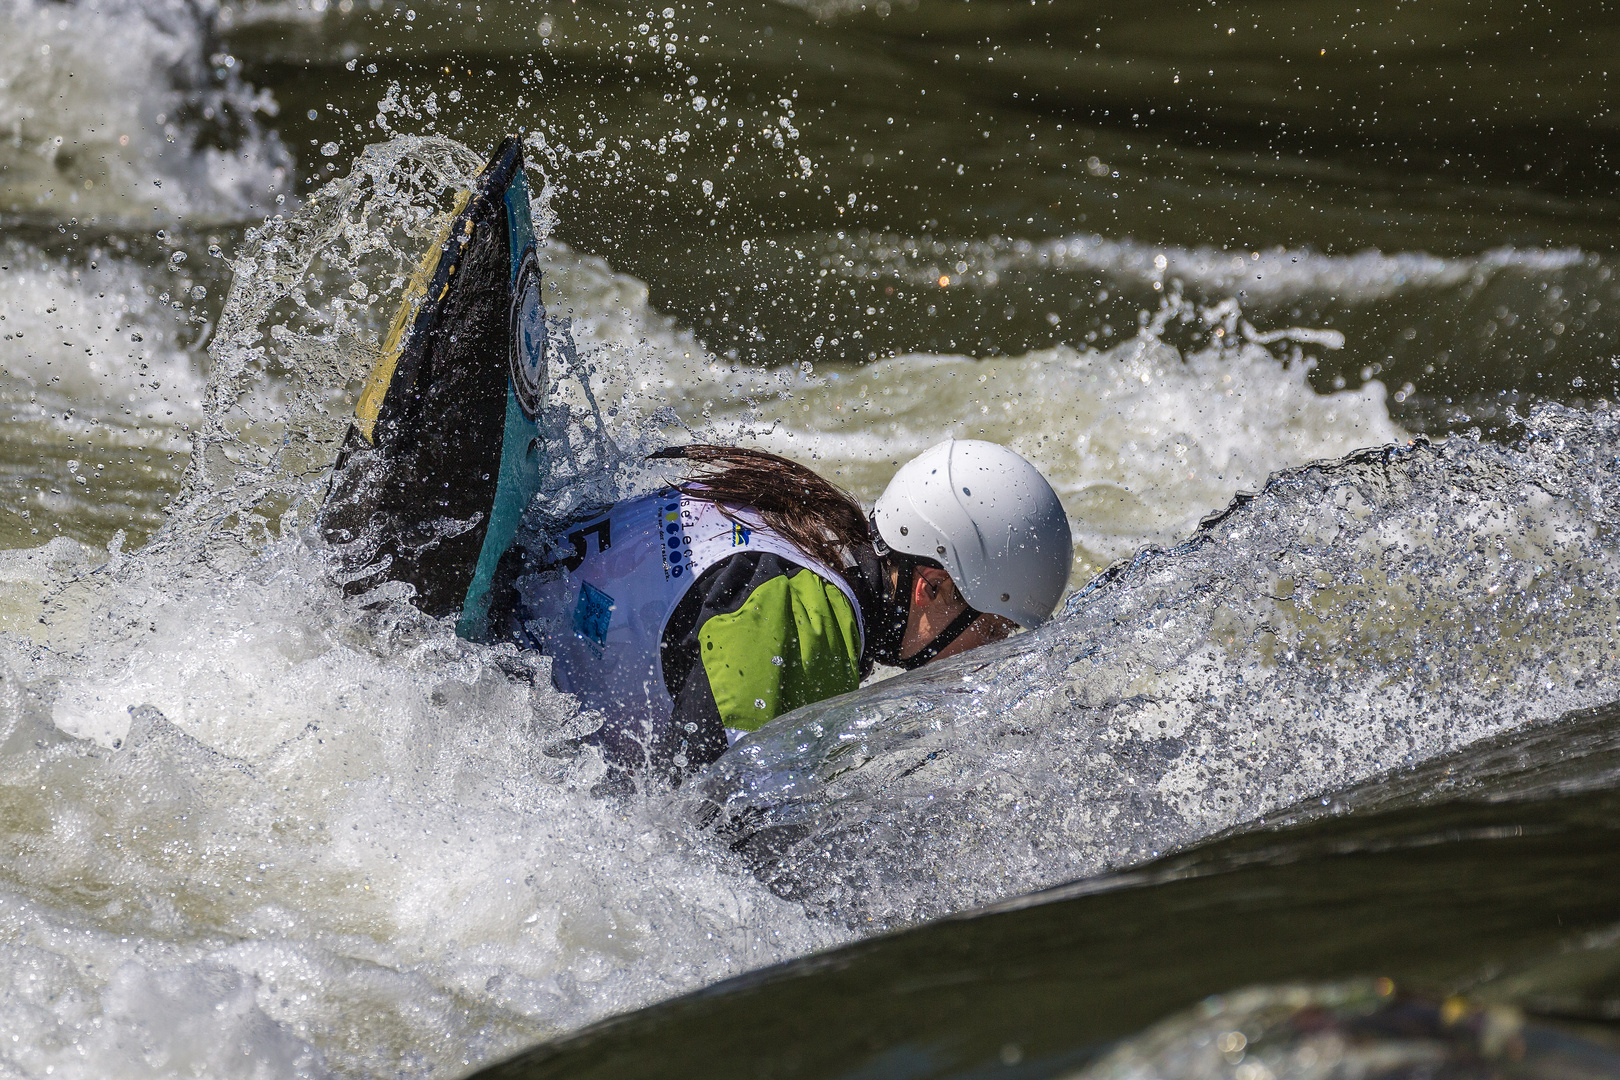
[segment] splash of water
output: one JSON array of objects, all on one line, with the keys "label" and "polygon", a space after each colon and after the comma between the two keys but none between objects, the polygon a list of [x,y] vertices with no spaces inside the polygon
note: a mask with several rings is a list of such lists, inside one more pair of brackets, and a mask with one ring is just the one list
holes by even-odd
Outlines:
[{"label": "splash of water", "polygon": [[745,739],[693,786],[780,891],[842,915],[902,923],[1131,863],[1268,814],[1324,789],[1415,762],[1502,730],[1609,700],[1620,612],[1620,557],[1613,513],[1620,490],[1620,422],[1608,409],[1588,414],[1551,406],[1536,411],[1515,447],[1461,440],[1387,448],[1283,472],[1171,550],[1148,549],[1089,584],[1049,626],[988,650],[819,705]]}]

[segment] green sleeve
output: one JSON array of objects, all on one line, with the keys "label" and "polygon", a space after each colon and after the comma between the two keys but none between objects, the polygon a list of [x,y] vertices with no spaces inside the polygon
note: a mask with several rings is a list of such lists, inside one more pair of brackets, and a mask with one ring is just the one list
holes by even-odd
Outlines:
[{"label": "green sleeve", "polygon": [[807,569],[793,575],[775,577],[759,585],[735,612],[711,616],[699,629],[700,655],[718,711],[725,726],[751,732],[777,716],[801,706],[856,689],[859,684],[860,637],[855,612],[847,597],[835,586]]}]

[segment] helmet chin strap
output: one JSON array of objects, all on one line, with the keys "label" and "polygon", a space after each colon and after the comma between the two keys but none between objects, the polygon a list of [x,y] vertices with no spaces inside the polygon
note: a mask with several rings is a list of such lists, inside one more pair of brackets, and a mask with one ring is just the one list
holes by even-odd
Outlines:
[{"label": "helmet chin strap", "polygon": [[957,639],[982,613],[970,607],[966,607],[961,613],[926,645],[913,656],[897,659],[898,665],[906,670],[912,670],[930,661]]},{"label": "helmet chin strap", "polygon": [[[865,578],[868,583],[864,601],[871,609],[866,618],[867,645],[863,659],[911,670],[921,666],[934,658],[960,636],[982,613],[969,606],[917,653],[903,659],[899,653],[910,618],[912,592],[917,568],[920,564],[938,566],[933,561],[890,549],[878,532],[874,518],[869,518],[873,551]],[[898,566],[897,581],[892,592],[885,579],[881,559],[888,559]]]},{"label": "helmet chin strap", "polygon": [[896,553],[890,554],[900,565],[897,584],[891,589],[882,563],[875,562],[866,621],[866,655],[869,660],[892,666],[904,666],[899,653],[909,619],[909,593],[916,566],[912,557]]}]

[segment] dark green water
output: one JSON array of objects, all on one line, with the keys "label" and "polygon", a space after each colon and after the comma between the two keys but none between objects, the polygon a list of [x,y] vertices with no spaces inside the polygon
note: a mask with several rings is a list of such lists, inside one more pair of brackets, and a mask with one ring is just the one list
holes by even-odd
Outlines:
[{"label": "dark green water", "polygon": [[[1528,1063],[1477,1055],[1478,1046],[1451,1046],[1446,1076],[1613,1075],[1620,1064],[1620,955],[1615,930],[1620,914],[1620,805],[1612,785],[1620,775],[1620,715],[1611,708],[1496,740],[1333,796],[1167,859],[774,968],[602,1024],[477,1075],[488,1078],[714,1076],[1065,1076],[1163,1017],[1205,1003],[1207,1036],[1242,1026],[1206,1004],[1235,988],[1341,984],[1382,976],[1413,998],[1438,1002],[1455,994],[1592,1045],[1586,1072],[1543,1045]],[[1408,1075],[1433,1061],[1398,1061],[1403,1037],[1440,1045],[1464,1035],[1429,1017],[1413,1015],[1358,1033],[1398,1059],[1359,1063],[1374,1075]],[[1284,1012],[1302,1009],[1279,989],[1268,1004]],[[1164,1071],[1153,1075],[1212,1075],[1190,1066]]]},{"label": "dark green water", "polygon": [[[1613,14],[1600,5],[1525,9],[1512,5],[1167,4],[1130,12],[1115,5],[923,2],[909,5],[724,3],[677,8],[678,64],[649,63],[645,12],[611,4],[422,6],[413,24],[381,12],[241,28],[230,37],[251,75],[287,100],[289,145],[313,179],[327,164],[305,148],[332,138],[348,152],[374,137],[370,104],[390,81],[464,99],[438,116],[438,128],[480,146],[512,126],[540,128],[554,145],[582,152],[604,138],[610,153],[559,172],[559,236],[649,283],[653,302],[691,326],[714,351],[781,363],[959,349],[986,356],[1128,333],[1161,278],[1210,303],[1237,296],[1252,319],[1342,330],[1348,346],[1317,371],[1320,387],[1375,366],[1388,387],[1415,386],[1398,418],[1425,430],[1457,420],[1456,403],[1613,395],[1616,322],[1607,256],[1616,234],[1614,90],[1607,69]],[[815,349],[805,324],[829,319],[864,335]],[[778,152],[759,136],[789,111],[796,137]],[[693,112],[691,79],[732,121],[722,134],[713,107]],[[783,165],[799,153],[815,162],[808,181]],[[716,181],[723,208],[699,196],[698,180]],[[670,130],[689,130],[691,142],[656,146]],[[1084,241],[1132,245],[1093,253]],[[930,288],[943,273],[966,288]],[[1257,265],[1236,271],[1231,253]]]}]

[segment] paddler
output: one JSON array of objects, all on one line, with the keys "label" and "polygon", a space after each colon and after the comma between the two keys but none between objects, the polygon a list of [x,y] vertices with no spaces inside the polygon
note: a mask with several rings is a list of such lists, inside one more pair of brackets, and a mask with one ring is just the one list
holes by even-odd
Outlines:
[{"label": "paddler", "polygon": [[857,500],[806,467],[764,451],[707,445],[678,446],[653,455],[686,466],[674,486],[605,508],[547,535],[526,541],[518,526],[538,485],[543,448],[535,417],[545,386],[547,336],[519,147],[508,139],[485,168],[415,279],[361,401],[323,512],[322,531],[340,552],[351,589],[393,580],[414,585],[414,602],[430,615],[456,615],[463,636],[538,650],[552,657],[552,681],[605,719],[592,741],[620,776],[644,769],[675,783],[781,713],[855,689],[878,663],[910,669],[969,650],[1048,620],[1066,584],[1073,551],[1068,521],[1053,488],[1033,465],[1006,446],[949,438],[901,467],[868,515]]},{"label": "paddler", "polygon": [[553,683],[607,718],[593,741],[619,766],[649,768],[672,779],[718,758],[730,744],[784,712],[855,689],[878,663],[910,669],[1004,638],[1017,626],[1036,627],[1049,618],[1066,584],[1072,552],[1069,526],[1056,493],[1033,465],[1006,447],[984,441],[947,439],[901,467],[868,515],[857,500],[806,467],[775,455],[747,448],[691,445],[653,455],[690,466],[681,484],[612,507],[565,530],[538,551],[511,548],[497,576],[488,624],[490,635],[551,655]]}]

